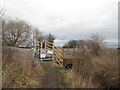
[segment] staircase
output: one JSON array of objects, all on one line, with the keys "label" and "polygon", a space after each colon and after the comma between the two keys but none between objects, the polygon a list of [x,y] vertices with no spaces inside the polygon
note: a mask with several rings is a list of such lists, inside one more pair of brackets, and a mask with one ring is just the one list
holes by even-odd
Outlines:
[{"label": "staircase", "polygon": [[48,60],[50,60],[54,61],[60,65],[63,65],[64,51],[64,50],[57,47],[57,46],[50,42],[37,42],[36,47],[35,45],[36,50],[35,48],[36,52],[38,52],[38,56],[39,60],[45,61],[46,60],[50,61]]}]

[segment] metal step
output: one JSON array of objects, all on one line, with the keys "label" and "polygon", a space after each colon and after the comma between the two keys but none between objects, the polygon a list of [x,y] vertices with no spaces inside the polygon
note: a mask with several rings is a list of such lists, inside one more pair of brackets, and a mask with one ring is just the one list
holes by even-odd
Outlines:
[{"label": "metal step", "polygon": [[53,58],[45,58],[43,59],[38,59],[41,61],[53,61]]}]

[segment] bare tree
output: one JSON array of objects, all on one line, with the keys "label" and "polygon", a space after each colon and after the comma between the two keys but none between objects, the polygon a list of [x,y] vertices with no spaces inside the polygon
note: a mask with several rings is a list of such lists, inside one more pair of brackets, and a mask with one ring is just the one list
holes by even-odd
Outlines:
[{"label": "bare tree", "polygon": [[105,44],[104,39],[104,38],[97,34],[93,34],[91,37],[91,41],[94,43],[96,43],[100,45],[101,47]]},{"label": "bare tree", "polygon": [[29,41],[29,40],[31,36],[31,29],[30,25],[28,25],[25,21],[19,20],[17,20],[13,21],[15,20],[11,20],[7,22],[4,21],[3,26],[2,24],[3,30],[2,36],[3,44],[3,45],[12,46],[18,46],[22,44],[24,44]]},{"label": "bare tree", "polygon": [[78,40],[78,46],[80,49],[84,49],[85,44],[85,40]]},{"label": "bare tree", "polygon": [[74,48],[74,50],[77,46],[78,48],[78,41],[76,40],[70,40],[68,43],[63,46],[63,48]]},{"label": "bare tree", "polygon": [[86,40],[85,43],[86,47],[89,49],[93,48],[92,47],[92,40]]},{"label": "bare tree", "polygon": [[45,39],[46,37],[47,41],[53,43],[55,39],[55,36],[50,33],[47,35],[46,35]]},{"label": "bare tree", "polygon": [[[91,44],[91,48],[93,53],[97,55],[99,55],[99,52],[100,52],[101,48],[104,46],[105,42],[104,42],[104,38],[100,36],[98,34],[94,34],[91,36],[91,40],[90,41],[92,42],[88,44]],[[92,43],[92,44],[91,43]]]},{"label": "bare tree", "polygon": [[33,28],[33,38],[36,40],[41,42],[42,40],[43,42],[44,37],[42,33],[39,29],[35,28],[34,30]]},{"label": "bare tree", "polygon": [[0,16],[4,16],[6,10],[5,5],[5,0],[4,3],[1,9],[0,10]]}]

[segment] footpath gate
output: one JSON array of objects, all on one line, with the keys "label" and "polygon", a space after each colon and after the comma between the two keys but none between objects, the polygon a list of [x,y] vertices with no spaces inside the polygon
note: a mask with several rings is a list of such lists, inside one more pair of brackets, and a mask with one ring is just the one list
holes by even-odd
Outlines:
[{"label": "footpath gate", "polygon": [[54,61],[60,65],[63,65],[64,51],[64,49],[62,49],[53,44],[54,43],[48,42],[42,42],[36,41],[36,43],[34,47],[35,55],[35,57],[39,59],[40,60],[45,61],[43,60],[47,61],[45,60],[50,60]]}]

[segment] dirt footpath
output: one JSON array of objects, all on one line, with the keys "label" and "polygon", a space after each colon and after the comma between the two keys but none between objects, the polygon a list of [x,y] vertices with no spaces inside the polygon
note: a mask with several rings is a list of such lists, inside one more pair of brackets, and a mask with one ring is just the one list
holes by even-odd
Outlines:
[{"label": "dirt footpath", "polygon": [[45,62],[41,62],[42,67],[45,69],[45,74],[42,81],[42,87],[40,88],[57,88],[57,71],[55,67],[53,66],[53,62],[49,61]]}]

